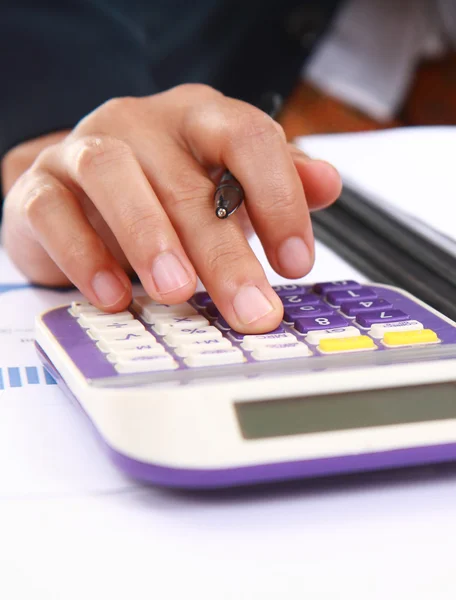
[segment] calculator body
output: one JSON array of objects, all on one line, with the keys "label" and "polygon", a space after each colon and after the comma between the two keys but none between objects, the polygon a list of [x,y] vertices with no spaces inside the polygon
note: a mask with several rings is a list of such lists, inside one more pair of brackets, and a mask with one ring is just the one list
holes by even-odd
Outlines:
[{"label": "calculator body", "polygon": [[[159,485],[186,488],[222,487],[456,460],[456,324],[402,290],[382,285],[360,285],[355,282],[329,282],[312,286],[276,286],[276,290],[284,302],[285,320],[275,332],[261,336],[242,336],[231,330],[205,293],[197,294],[189,303],[168,308],[144,297],[137,298],[124,316],[103,315],[90,305],[75,303],[48,311],[37,318],[36,342],[41,359],[61,386],[82,406],[116,465],[130,476]],[[148,358],[133,346],[137,338],[139,346],[150,346]]]}]

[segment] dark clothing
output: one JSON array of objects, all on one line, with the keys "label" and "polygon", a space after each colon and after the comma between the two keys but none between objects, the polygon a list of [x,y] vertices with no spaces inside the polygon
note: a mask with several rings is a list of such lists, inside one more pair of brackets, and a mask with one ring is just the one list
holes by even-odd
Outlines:
[{"label": "dark clothing", "polygon": [[287,95],[298,77],[303,63],[333,15],[338,0],[155,0],[0,0],[0,73],[2,84],[0,96],[0,158],[10,148],[18,143],[45,133],[74,126],[80,118],[111,97],[148,95],[185,82],[207,83],[229,95],[257,103],[262,92],[273,91]]}]

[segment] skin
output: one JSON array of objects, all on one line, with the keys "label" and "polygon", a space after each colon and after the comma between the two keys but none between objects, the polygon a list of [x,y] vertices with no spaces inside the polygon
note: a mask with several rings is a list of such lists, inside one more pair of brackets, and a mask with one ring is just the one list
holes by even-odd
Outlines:
[{"label": "skin", "polygon": [[[194,292],[198,275],[228,323],[239,332],[258,333],[276,328],[282,317],[282,304],[267,280],[261,266],[248,245],[246,234],[252,227],[259,236],[272,267],[284,277],[297,278],[309,273],[314,261],[314,244],[309,211],[327,206],[340,195],[341,179],[331,164],[311,159],[287,143],[282,128],[260,110],[202,85],[183,85],[150,97],[111,99],[84,118],[72,131],[61,131],[17,146],[5,156],[1,164],[5,199],[3,222],[3,243],[15,264],[32,282],[54,286],[73,284],[94,304],[110,313],[125,309],[131,301],[130,273],[136,272],[150,298],[168,304],[186,302]],[[244,187],[246,198],[243,209],[225,221],[214,216],[213,198],[216,182],[223,167],[228,167]]]}]

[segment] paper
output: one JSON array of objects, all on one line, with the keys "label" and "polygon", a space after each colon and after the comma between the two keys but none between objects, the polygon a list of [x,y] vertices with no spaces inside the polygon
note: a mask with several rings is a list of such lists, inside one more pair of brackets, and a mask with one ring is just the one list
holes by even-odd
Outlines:
[{"label": "paper", "polygon": [[296,144],[312,156],[330,161],[337,167],[347,185],[360,192],[371,200],[404,213],[411,219],[417,219],[427,226],[456,241],[456,188],[454,180],[454,158],[456,154],[456,126],[443,127],[427,127],[405,128],[360,133],[312,136],[298,139]]}]

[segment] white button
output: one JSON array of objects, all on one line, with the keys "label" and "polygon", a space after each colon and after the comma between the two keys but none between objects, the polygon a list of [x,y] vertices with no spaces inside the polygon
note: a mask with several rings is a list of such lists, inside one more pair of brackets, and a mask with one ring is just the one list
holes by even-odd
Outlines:
[{"label": "white button", "polygon": [[353,337],[358,336],[361,334],[360,330],[353,326],[347,326],[349,327],[344,327],[322,330],[310,331],[305,338],[307,343],[318,345],[321,339],[334,338],[338,338]]},{"label": "white button", "polygon": [[123,322],[133,320],[133,316],[131,312],[125,311],[117,313],[87,313],[86,311],[82,311],[79,316],[78,323],[83,327],[88,328],[93,325],[104,325],[115,322]]},{"label": "white button", "polygon": [[269,360],[296,357],[305,357],[310,355],[310,351],[306,344],[299,342],[289,342],[291,343],[273,344],[269,344],[255,348],[251,355],[257,360]]},{"label": "white button", "polygon": [[129,333],[145,333],[145,326],[137,320],[130,320],[132,321],[120,322],[113,322],[107,325],[99,324],[92,325],[88,331],[93,339],[99,340],[102,339],[108,340],[109,339],[118,339],[119,336],[128,334]]},{"label": "white button", "polygon": [[373,337],[378,338],[383,338],[384,334],[391,331],[396,331],[398,332],[419,330],[423,329],[423,324],[416,320],[408,320],[406,321],[402,321],[390,323],[383,323],[373,324],[369,332]]},{"label": "white button", "polygon": [[252,350],[257,347],[262,346],[273,343],[284,343],[295,342],[297,341],[295,336],[289,333],[284,332],[284,333],[269,334],[253,335],[245,335],[242,342],[242,347],[247,350]]},{"label": "white button", "polygon": [[87,302],[79,302],[73,301],[70,306],[69,311],[72,316],[78,317],[83,310],[87,314],[91,313],[92,314],[100,314],[98,315],[109,314],[105,313],[98,308]]},{"label": "white button", "polygon": [[160,335],[165,335],[172,329],[184,329],[190,327],[204,327],[209,325],[209,321],[202,315],[197,314],[195,315],[178,315],[161,317],[157,317],[154,325],[153,326],[153,330]]},{"label": "white button", "polygon": [[184,344],[180,345],[175,348],[175,353],[179,356],[186,357],[192,354],[195,354],[203,352],[206,350],[213,350],[228,349],[232,347],[232,343],[227,339],[223,337],[219,339],[213,339],[198,341],[188,344]]},{"label": "white button", "polygon": [[180,330],[171,329],[164,339],[170,346],[177,346],[195,341],[199,341],[222,338],[221,331],[212,326],[202,328],[187,328]]},{"label": "white button", "polygon": [[140,372],[155,371],[176,369],[178,365],[170,355],[167,354],[162,356],[152,356],[148,357],[144,356],[137,357],[129,360],[121,360],[114,365],[115,369],[120,373],[129,373]]},{"label": "white button", "polygon": [[134,349],[117,351],[113,353],[108,354],[106,358],[111,362],[115,363],[121,361],[125,361],[146,356],[147,357],[152,357],[166,355],[167,353],[164,347],[159,344],[155,344],[148,347],[144,346],[139,346]]},{"label": "white button", "polygon": [[185,363],[190,367],[208,366],[215,365],[220,365],[244,362],[244,357],[242,351],[238,348],[233,347],[228,349],[213,350],[209,350],[196,354],[192,354],[185,358]]},{"label": "white button", "polygon": [[188,303],[173,305],[160,304],[152,300],[148,297],[143,296],[134,299],[132,306],[140,315],[144,321],[150,324],[154,324],[158,317],[181,315],[183,316],[188,315],[195,315],[199,313]]},{"label": "white button", "polygon": [[135,337],[129,339],[113,340],[101,340],[97,342],[97,345],[100,350],[104,352],[114,352],[126,350],[131,350],[136,348],[140,348],[144,346],[149,347],[158,345],[158,343],[152,334],[144,330],[143,335],[139,334]]},{"label": "white button", "polygon": [[137,343],[148,343],[152,344],[157,342],[150,332],[145,331],[133,332],[124,332],[120,331],[117,335],[106,339],[101,339],[97,342],[97,346],[104,352],[108,352],[115,349],[115,344],[130,343],[136,344]]}]

